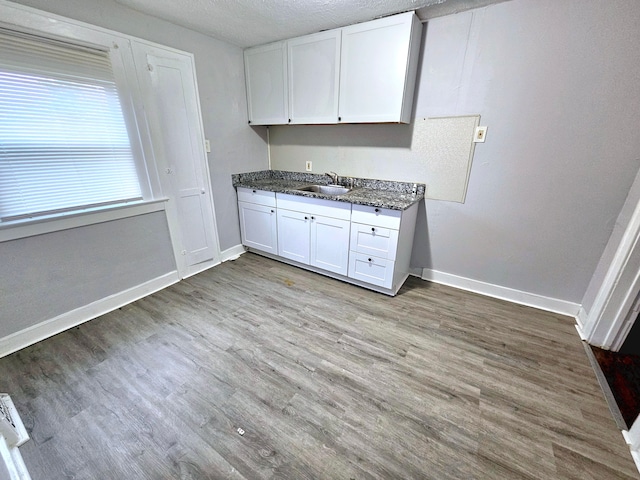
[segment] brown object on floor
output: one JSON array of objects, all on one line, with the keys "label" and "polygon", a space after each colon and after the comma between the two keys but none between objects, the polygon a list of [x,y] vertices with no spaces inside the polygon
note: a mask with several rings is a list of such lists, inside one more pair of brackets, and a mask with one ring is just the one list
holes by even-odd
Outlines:
[{"label": "brown object on floor", "polygon": [[609,410],[571,318],[411,278],[393,298],[248,253],[103,316],[0,359],[0,390],[10,393],[32,438],[20,450],[34,480],[177,479],[308,479],[535,480],[638,480],[638,471]]},{"label": "brown object on floor", "polygon": [[628,429],[630,428],[640,412],[640,355],[623,354],[602,349],[595,347],[591,347],[609,386]]}]

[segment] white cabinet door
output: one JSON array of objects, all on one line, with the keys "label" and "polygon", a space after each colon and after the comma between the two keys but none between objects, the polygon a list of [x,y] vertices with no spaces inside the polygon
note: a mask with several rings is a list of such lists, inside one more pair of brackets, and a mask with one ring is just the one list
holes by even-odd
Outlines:
[{"label": "white cabinet door", "polygon": [[278,254],[277,239],[277,222],[276,209],[273,207],[244,202],[238,202],[242,242],[243,245],[259,250],[276,255]]},{"label": "white cabinet door", "polygon": [[337,123],[338,117],[338,94],[340,59],[341,30],[337,29],[297,38],[287,41],[288,53],[289,114],[292,124],[316,124]]},{"label": "white cabinet door", "polygon": [[219,261],[219,250],[210,184],[196,82],[193,64],[190,56],[154,48],[152,53],[147,54],[143,45],[135,45],[139,62],[138,74],[143,86],[144,100],[150,126],[154,152],[159,169],[163,193],[170,199],[165,206],[179,275],[183,278],[199,271],[205,266]]},{"label": "white cabinet door", "polygon": [[287,91],[288,93],[287,78],[287,59],[286,42],[282,41],[258,47],[247,49],[244,52],[245,74],[249,120],[249,124],[262,125],[287,124],[289,120]]},{"label": "white cabinet door", "polygon": [[342,40],[340,80],[339,118],[341,122],[397,122],[408,123],[410,120],[422,26],[414,13],[410,12],[342,28]]},{"label": "white cabinet door", "polygon": [[310,256],[310,215],[303,213],[294,211],[277,209],[278,235],[278,254],[283,257],[308,265]]},{"label": "white cabinet door", "polygon": [[319,268],[346,276],[348,272],[349,254],[349,243],[350,221],[320,216],[311,216],[311,237],[310,264]]}]

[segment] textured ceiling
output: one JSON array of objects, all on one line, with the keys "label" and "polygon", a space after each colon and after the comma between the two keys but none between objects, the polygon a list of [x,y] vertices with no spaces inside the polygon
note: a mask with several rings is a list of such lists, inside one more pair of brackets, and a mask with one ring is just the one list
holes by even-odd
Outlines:
[{"label": "textured ceiling", "polygon": [[119,3],[144,13],[155,16],[241,47],[253,46],[370,20],[378,17],[416,9],[419,17],[423,20],[500,2],[506,0],[114,0]]}]

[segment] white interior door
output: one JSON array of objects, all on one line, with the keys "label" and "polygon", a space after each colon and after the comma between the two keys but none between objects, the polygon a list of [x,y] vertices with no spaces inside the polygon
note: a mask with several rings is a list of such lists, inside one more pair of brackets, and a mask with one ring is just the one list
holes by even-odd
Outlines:
[{"label": "white interior door", "polygon": [[170,199],[167,203],[167,215],[179,274],[183,278],[219,262],[219,250],[210,185],[195,76],[191,57],[167,51],[167,55],[146,55],[147,87],[144,92],[155,157],[158,163],[163,191]]}]

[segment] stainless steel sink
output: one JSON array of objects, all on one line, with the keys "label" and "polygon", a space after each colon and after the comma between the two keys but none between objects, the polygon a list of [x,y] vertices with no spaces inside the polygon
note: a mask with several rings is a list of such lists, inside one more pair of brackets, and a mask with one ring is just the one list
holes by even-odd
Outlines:
[{"label": "stainless steel sink", "polygon": [[319,193],[329,195],[341,195],[349,192],[353,189],[337,185],[311,185],[307,186],[301,187],[296,190],[305,191]]}]

